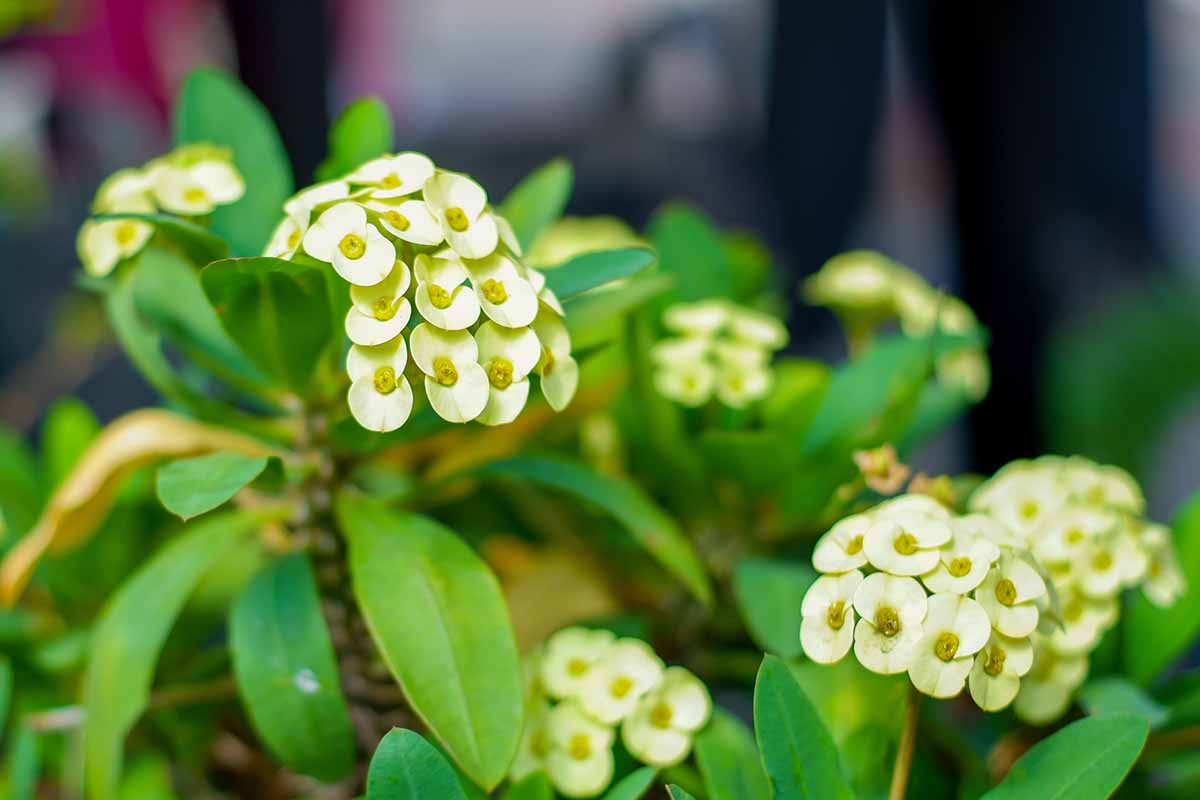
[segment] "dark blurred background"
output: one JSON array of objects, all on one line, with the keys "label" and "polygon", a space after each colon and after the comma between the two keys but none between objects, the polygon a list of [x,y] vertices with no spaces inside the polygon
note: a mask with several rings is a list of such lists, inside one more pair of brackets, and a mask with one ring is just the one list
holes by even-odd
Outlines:
[{"label": "dark blurred background", "polygon": [[[568,155],[578,170],[572,213],[616,213],[639,226],[662,201],[685,197],[725,224],[751,230],[772,246],[789,288],[838,250],[863,246],[884,250],[969,301],[992,332],[993,390],[969,422],[920,455],[925,467],[992,469],[1009,459],[1046,451],[1079,452],[1129,467],[1147,484],[1153,510],[1162,517],[1195,485],[1200,466],[1200,292],[1200,2],[1193,0],[1008,0],[1004,2],[731,0],[311,0],[0,0],[0,421],[32,432],[46,403],[62,393],[80,393],[106,418],[151,399],[148,390],[94,334],[104,323],[72,287],[76,271],[73,239],[98,181],[118,167],[144,162],[168,144],[169,100],[189,68],[213,63],[237,72],[273,112],[303,184],[324,154],[327,123],[343,104],[364,93],[384,98],[396,117],[398,147],[426,150],[439,162],[474,173],[499,197],[526,172],[553,155]],[[839,344],[828,313],[795,305],[790,323],[800,352],[836,357]]]}]

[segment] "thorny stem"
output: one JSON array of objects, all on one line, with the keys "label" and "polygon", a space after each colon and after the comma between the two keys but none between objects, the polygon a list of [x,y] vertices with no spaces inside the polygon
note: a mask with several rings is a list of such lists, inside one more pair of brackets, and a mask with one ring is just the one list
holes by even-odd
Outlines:
[{"label": "thorny stem", "polygon": [[889,800],[904,800],[908,785],[918,728],[921,695],[910,686],[904,724],[898,745],[889,793]]}]

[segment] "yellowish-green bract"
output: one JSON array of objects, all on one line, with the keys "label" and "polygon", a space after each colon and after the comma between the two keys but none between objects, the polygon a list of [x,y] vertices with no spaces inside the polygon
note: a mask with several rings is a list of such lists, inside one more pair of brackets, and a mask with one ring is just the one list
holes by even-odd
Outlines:
[{"label": "yellowish-green bract", "polygon": [[[263,255],[288,259],[300,252],[328,264],[349,284],[352,305],[345,319],[345,331],[352,344],[345,364],[351,383],[347,398],[352,415],[364,428],[381,432],[396,430],[408,420],[415,398],[406,372],[411,357],[433,410],[447,422],[498,425],[513,421],[525,406],[530,392],[529,375],[536,373],[548,404],[557,411],[565,407],[576,391],[578,374],[560,304],[539,270],[523,264],[521,248],[508,222],[490,207],[485,189],[466,175],[438,169],[427,156],[412,151],[371,159],[342,178],[311,186],[290,199]],[[421,321],[405,336],[415,307]]]}]

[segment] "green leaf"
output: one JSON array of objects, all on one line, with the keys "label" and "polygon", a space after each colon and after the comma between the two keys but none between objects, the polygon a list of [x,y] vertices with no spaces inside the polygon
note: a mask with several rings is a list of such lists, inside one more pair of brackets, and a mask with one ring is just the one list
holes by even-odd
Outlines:
[{"label": "green leaf", "polygon": [[596,290],[574,298],[564,303],[565,323],[576,346],[582,347],[612,338],[619,333],[621,327],[608,325],[667,292],[675,283],[675,276],[656,272],[636,276],[616,287]]},{"label": "green leaf", "polygon": [[366,800],[467,800],[452,767],[436,748],[416,733],[408,729],[394,728],[381,741],[370,763],[367,778]]},{"label": "green leaf", "polygon": [[184,532],[157,552],[120,587],[101,614],[92,634],[90,661],[84,683],[85,737],[84,774],[89,798],[106,800],[114,795],[120,778],[124,739],[147,706],[156,661],[177,616],[200,578],[227,552],[258,525],[258,516],[240,513],[218,515],[186,527]]},{"label": "green leaf", "polygon": [[1155,700],[1139,687],[1120,677],[1106,677],[1090,681],[1080,690],[1080,702],[1090,715],[1119,713],[1138,714],[1145,718],[1151,728],[1157,728],[1167,721],[1171,711]]},{"label": "green leaf", "polygon": [[0,731],[7,728],[8,713],[12,698],[13,680],[13,672],[10,658],[6,655],[0,655]]},{"label": "green leaf", "polygon": [[752,638],[765,651],[787,658],[795,658],[804,654],[799,639],[802,598],[818,575],[807,564],[767,558],[742,559],[735,567],[733,579],[733,590],[743,619]]},{"label": "green leaf", "polygon": [[545,772],[540,771],[528,775],[508,787],[502,796],[503,800],[554,800],[554,793]]},{"label": "green leaf", "polygon": [[699,443],[710,474],[736,481],[750,497],[762,497],[774,494],[779,484],[792,479],[792,469],[797,459],[790,442],[778,432],[767,430],[728,430],[711,429],[700,432]]},{"label": "green leaf", "polygon": [[172,253],[156,249],[147,251],[142,258],[133,277],[133,297],[136,308],[189,357],[220,375],[229,375],[234,382],[261,383],[266,379],[230,338],[204,292],[197,270]]},{"label": "green leaf", "polygon": [[325,276],[319,268],[274,258],[259,257],[218,261],[205,268],[201,274],[202,286],[230,336],[261,370],[298,391],[304,390],[318,361],[331,341],[330,318],[330,300]]},{"label": "green leaf", "polygon": [[623,248],[588,252],[571,258],[562,265],[546,270],[547,284],[561,301],[616,280],[629,277],[651,266],[655,261],[655,254],[647,248]]},{"label": "green leaf", "polygon": [[675,784],[671,784],[666,787],[671,800],[696,800],[695,797],[682,788]]},{"label": "green leaf", "polygon": [[523,717],[523,684],[514,633],[499,583],[483,561],[455,534],[430,518],[392,510],[372,498],[342,494],[336,504],[337,519],[349,541],[349,558],[354,592],[374,641],[413,708],[460,766],[476,782],[490,791],[503,779],[517,748]]},{"label": "green leaf", "polygon": [[526,176],[508,195],[500,207],[500,214],[509,221],[523,249],[530,248],[539,234],[562,215],[571,193],[573,182],[573,169],[569,161],[557,157]]},{"label": "green leaf", "polygon": [[43,425],[41,442],[43,470],[47,483],[51,486],[57,486],[70,471],[100,430],[100,423],[89,407],[79,399],[67,397],[56,401],[47,412]]},{"label": "green leaf", "polygon": [[634,483],[623,478],[599,474],[580,464],[556,458],[520,457],[488,463],[471,471],[475,475],[513,477],[560,490],[600,507],[621,522],[637,542],[682,582],[699,599],[706,604],[712,603],[712,590],[706,570],[692,545],[670,516],[661,509]]},{"label": "green leaf", "polygon": [[203,227],[185,219],[164,213],[106,213],[95,215],[94,220],[101,221],[119,219],[137,220],[151,224],[162,237],[177,248],[199,268],[211,262],[228,257],[229,247],[225,240]]},{"label": "green leaf", "polygon": [[650,788],[657,774],[657,769],[651,766],[643,766],[623,778],[605,793],[602,800],[639,800]]},{"label": "green leaf", "polygon": [[230,643],[234,671],[240,695],[257,732],[275,756],[289,768],[327,782],[341,778],[355,765],[355,744],[347,707],[341,692],[335,654],[321,610],[316,581],[306,555],[296,553],[269,564],[250,583],[234,605],[230,620]]},{"label": "green leaf", "polygon": [[1088,717],[1074,722],[1040,742],[1015,762],[1003,782],[984,795],[984,800],[1025,800],[1032,797],[1041,800],[1101,800],[1110,796],[1119,786],[1140,755],[1148,734],[1148,727],[1144,717],[1128,714],[1108,714]]},{"label": "green leaf", "polygon": [[176,800],[177,796],[173,789],[171,774],[171,765],[167,759],[157,754],[147,754],[136,759],[128,768],[120,784],[117,800]]},{"label": "green leaf", "polygon": [[769,798],[770,791],[760,754],[752,733],[739,719],[718,707],[706,728],[697,735],[695,742],[695,755],[709,800],[741,800],[745,798]]},{"label": "green leaf", "polygon": [[315,177],[319,181],[332,180],[347,174],[365,162],[391,152],[393,145],[393,125],[390,111],[385,103],[374,97],[364,97],[353,102],[342,111],[332,125],[329,136],[329,154],[317,169]]},{"label": "green leaf", "polygon": [[281,471],[280,461],[266,456],[255,458],[233,452],[222,451],[173,461],[159,468],[156,477],[156,491],[162,505],[185,521],[217,508],[229,500],[241,489],[260,477],[271,463],[276,473]]},{"label": "green leaf", "polygon": [[1187,583],[1187,591],[1169,608],[1160,608],[1152,604],[1140,593],[1134,597],[1127,610],[1122,628],[1124,632],[1124,658],[1129,677],[1138,684],[1146,685],[1191,647],[1200,632],[1200,492],[1192,496],[1176,516],[1172,526],[1173,539]]},{"label": "green leaf", "polygon": [[678,278],[673,298],[679,301],[691,302],[713,297],[732,298],[734,294],[733,275],[723,249],[720,234],[709,219],[693,208],[679,204],[669,204],[657,212],[648,225],[648,234],[658,254],[659,262],[663,271],[674,274]]},{"label": "green leaf", "polygon": [[33,524],[41,510],[42,500],[41,471],[25,441],[19,436],[0,425],[0,544],[23,535]]},{"label": "green leaf", "polygon": [[184,84],[174,115],[174,135],[176,143],[207,143],[232,148],[235,165],[243,176],[246,188],[244,196],[235,203],[217,208],[211,216],[211,230],[227,240],[234,255],[248,256],[260,253],[283,214],[282,205],[293,192],[293,179],[290,164],[277,130],[268,113],[247,89],[230,76],[216,70],[200,69],[192,72]]},{"label": "green leaf", "polygon": [[830,736],[813,706],[783,661],[769,654],[764,659],[757,678],[754,695],[754,717],[756,734],[773,797],[779,800],[801,800],[808,797],[817,800],[847,799],[854,797],[840,770],[838,753]]},{"label": "green leaf", "polygon": [[37,733],[23,725],[17,725],[12,730],[12,735],[6,738],[7,746],[6,760],[7,786],[6,800],[35,800],[39,776],[42,769],[42,743]]}]

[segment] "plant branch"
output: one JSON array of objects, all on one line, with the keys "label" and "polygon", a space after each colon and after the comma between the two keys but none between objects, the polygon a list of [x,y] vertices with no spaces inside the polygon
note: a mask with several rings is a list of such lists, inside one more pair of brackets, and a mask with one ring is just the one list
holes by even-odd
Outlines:
[{"label": "plant branch", "polygon": [[889,793],[889,800],[904,800],[908,785],[918,728],[921,695],[910,686],[904,724],[898,745]]}]

